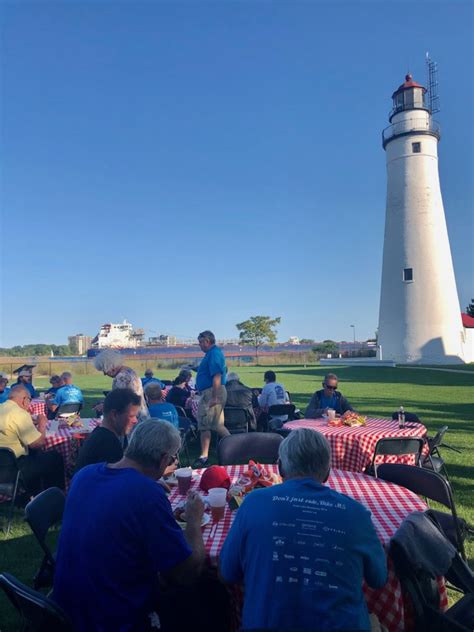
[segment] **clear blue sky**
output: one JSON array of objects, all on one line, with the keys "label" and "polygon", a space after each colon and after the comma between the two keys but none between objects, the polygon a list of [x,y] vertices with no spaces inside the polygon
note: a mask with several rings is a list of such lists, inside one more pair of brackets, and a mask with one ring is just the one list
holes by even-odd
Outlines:
[{"label": "clear blue sky", "polygon": [[409,67],[417,81],[425,82],[424,54],[428,49],[439,64],[442,137],[440,145],[441,180],[461,307],[473,296],[473,147],[473,6],[471,2],[284,2],[73,2],[3,3],[2,74],[2,304],[0,346],[38,342],[66,343],[68,335],[80,332],[95,334],[102,323],[127,319],[151,333],[166,332],[189,337],[208,327],[220,337],[236,336],[235,323],[255,314],[282,316],[279,338],[299,337],[351,339],[353,323],[359,340],[373,335],[377,325],[384,223],[386,176],[381,131],[387,125],[392,93]]}]

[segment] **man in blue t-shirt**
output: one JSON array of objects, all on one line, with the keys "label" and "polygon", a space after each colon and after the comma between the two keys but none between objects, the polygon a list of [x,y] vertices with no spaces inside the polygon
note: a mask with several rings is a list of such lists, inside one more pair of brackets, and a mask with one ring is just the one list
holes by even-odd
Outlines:
[{"label": "man in blue t-shirt", "polygon": [[144,391],[150,417],[164,420],[172,424],[175,428],[179,428],[179,420],[178,413],[174,405],[167,402],[163,402],[161,385],[156,382],[151,382],[145,387]]},{"label": "man in blue t-shirt", "polygon": [[[176,459],[180,446],[179,432],[166,421],[143,421],[136,427],[124,456],[118,463],[88,465],[75,475],[67,499],[60,536],[54,580],[54,598],[71,618],[76,632],[141,632],[150,628],[150,615],[155,611],[158,594],[158,574],[175,583],[190,583],[197,578],[203,568],[205,553],[201,530],[201,524],[204,507],[198,492],[189,492],[186,507],[186,529],[184,533],[175,521],[170,504],[163,487],[156,482]],[[180,612],[175,612],[176,621],[180,621]]]},{"label": "man in blue t-shirt", "polygon": [[51,411],[55,412],[62,406],[68,404],[82,404],[84,400],[82,391],[72,383],[72,374],[69,372],[63,372],[61,378],[63,384],[57,391],[53,399],[49,399],[48,406]]},{"label": "man in blue t-shirt", "polygon": [[146,369],[144,376],[141,380],[143,388],[143,389],[150,383],[155,383],[159,384],[162,388],[164,388],[164,384],[159,379],[154,377],[154,373],[152,369]]},{"label": "man in blue t-shirt", "polygon": [[329,474],[330,448],[324,436],[311,429],[293,430],[280,445],[279,454],[283,484],[251,492],[239,509],[220,555],[220,572],[225,581],[245,584],[242,630],[260,629],[284,631],[292,630],[368,632],[371,628],[362,586],[363,579],[372,588],[381,588],[387,580],[386,556],[371,520],[371,514],[360,503],[325,486]]},{"label": "man in blue t-shirt", "polygon": [[197,413],[198,428],[200,432],[201,446],[201,456],[194,462],[193,467],[201,468],[208,466],[208,456],[211,439],[211,431],[215,431],[221,438],[230,434],[224,424],[224,415],[223,411],[227,398],[227,392],[225,387],[227,372],[224,355],[220,348],[216,346],[215,336],[211,331],[207,330],[198,334],[198,342],[201,349],[205,354],[198,368],[196,380],[196,387],[200,395]]}]

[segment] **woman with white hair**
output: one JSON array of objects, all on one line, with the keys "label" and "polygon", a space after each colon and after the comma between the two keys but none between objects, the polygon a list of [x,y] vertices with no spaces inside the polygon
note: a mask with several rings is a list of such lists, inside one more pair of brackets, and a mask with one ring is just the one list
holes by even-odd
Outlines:
[{"label": "woman with white hair", "polygon": [[140,378],[132,368],[128,367],[123,364],[123,356],[119,353],[111,349],[105,349],[96,356],[94,360],[94,365],[97,370],[103,372],[103,374],[113,378],[112,386],[112,390],[119,388],[128,388],[135,392],[141,399],[140,410],[138,416],[139,420],[149,419],[149,414],[148,409],[145,401],[142,383]]}]

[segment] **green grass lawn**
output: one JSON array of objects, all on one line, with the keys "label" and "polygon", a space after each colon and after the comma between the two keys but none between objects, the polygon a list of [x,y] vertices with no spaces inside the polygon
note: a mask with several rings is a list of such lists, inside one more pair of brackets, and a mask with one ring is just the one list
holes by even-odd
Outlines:
[{"label": "green grass lawn", "polygon": [[[278,380],[283,383],[297,407],[304,409],[312,393],[320,387],[323,376],[330,370],[338,374],[340,381],[340,389],[356,409],[369,416],[389,416],[402,405],[409,411],[418,414],[432,436],[443,423],[450,427],[445,441],[463,452],[459,454],[446,450],[443,453],[454,490],[458,513],[474,525],[474,470],[472,456],[474,445],[474,375],[426,370],[421,369],[358,367],[280,366],[275,368]],[[40,549],[22,518],[22,511],[18,509],[12,531],[8,539],[0,533],[0,571],[8,571],[29,585],[41,560]],[[91,416],[91,404],[102,398],[102,391],[110,389],[111,380],[98,374],[93,376],[79,376],[75,382],[83,390],[86,400],[83,416]],[[0,632],[12,632],[18,629],[17,618],[4,599],[0,595]],[[244,382],[250,386],[262,386],[264,371],[271,367],[244,367],[236,369]],[[156,370],[157,375],[165,380],[176,376],[177,370]],[[466,546],[471,566],[474,562],[474,544],[467,541]],[[47,385],[47,378],[37,380],[36,385],[40,388]],[[57,533],[52,533],[52,544],[57,539]]]}]

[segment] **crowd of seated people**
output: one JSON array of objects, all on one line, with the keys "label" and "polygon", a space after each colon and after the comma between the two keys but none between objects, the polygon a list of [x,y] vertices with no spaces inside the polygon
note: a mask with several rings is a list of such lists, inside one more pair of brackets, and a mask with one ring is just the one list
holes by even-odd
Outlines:
[{"label": "crowd of seated people", "polygon": [[[154,621],[163,632],[182,630],[227,632],[230,628],[231,603],[223,582],[245,585],[242,630],[370,630],[368,611],[362,591],[363,580],[374,589],[384,586],[387,578],[386,556],[367,510],[356,501],[324,485],[329,475],[330,447],[323,435],[307,428],[294,431],[279,446],[279,467],[284,483],[248,494],[238,512],[221,551],[219,561],[220,578],[208,569],[201,527],[204,505],[197,491],[188,492],[185,532],[177,524],[164,488],[154,482],[175,469],[181,436],[172,425],[163,421],[150,420],[138,424],[122,457],[117,461],[118,452],[112,455],[113,461],[100,462],[84,467],[74,476],[68,496],[58,548],[53,597],[71,618],[77,631],[153,630]],[[308,555],[308,545],[301,549],[300,521],[323,520],[326,528],[318,529],[318,556]],[[107,405],[109,433],[124,433],[127,422],[119,423],[110,399]],[[293,568],[302,554],[301,572]],[[324,573],[316,572],[324,561]],[[129,390],[128,398],[137,397]],[[276,545],[285,542],[284,550]]]}]

